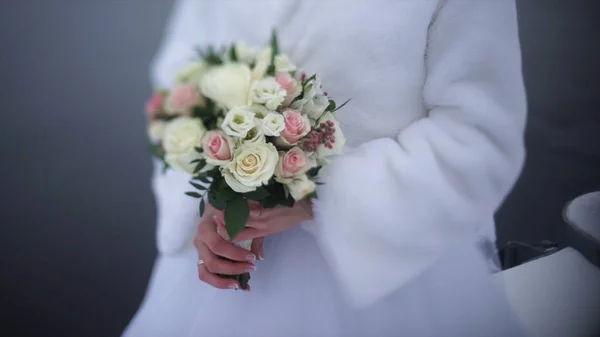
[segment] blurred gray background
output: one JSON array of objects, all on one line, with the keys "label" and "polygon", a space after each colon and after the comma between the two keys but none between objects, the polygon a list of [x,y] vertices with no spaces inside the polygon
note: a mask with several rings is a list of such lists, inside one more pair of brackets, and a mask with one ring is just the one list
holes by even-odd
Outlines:
[{"label": "blurred gray background", "polygon": [[[3,336],[118,336],[135,311],[143,295],[156,252],[154,244],[155,208],[149,185],[152,162],[146,149],[145,118],[141,107],[150,93],[147,66],[158,46],[172,0],[47,1],[39,0],[8,0],[0,2],[0,92],[2,117],[0,127],[0,220],[1,302],[4,308],[0,321]],[[534,242],[544,239],[561,240],[564,229],[560,213],[565,202],[582,193],[600,189],[600,70],[597,33],[600,17],[596,0],[519,0],[524,65],[530,110],[527,135],[528,157],[523,175],[497,216],[500,242],[512,239]]]}]

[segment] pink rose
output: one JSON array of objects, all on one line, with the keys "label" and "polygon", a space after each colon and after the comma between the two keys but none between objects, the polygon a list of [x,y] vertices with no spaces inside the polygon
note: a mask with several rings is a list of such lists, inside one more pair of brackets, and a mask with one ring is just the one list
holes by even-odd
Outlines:
[{"label": "pink rose", "polygon": [[214,165],[221,165],[228,162],[232,159],[232,149],[231,145],[232,143],[227,135],[222,131],[218,130],[214,130],[206,133],[203,140],[203,150],[207,158],[206,159],[207,163]]},{"label": "pink rose", "polygon": [[156,115],[163,111],[164,97],[161,93],[154,93],[152,97],[147,101],[145,106],[145,110],[149,119],[153,119]]},{"label": "pink rose", "polygon": [[310,167],[310,162],[307,156],[304,151],[297,147],[295,147],[286,152],[287,153],[280,152],[280,157],[277,169],[275,174],[281,178],[289,178],[300,174],[304,174]]},{"label": "pink rose", "polygon": [[297,110],[288,109],[283,112],[284,119],[285,125],[285,129],[281,133],[280,139],[283,140],[285,145],[294,145],[298,143],[304,136],[308,134],[311,129],[309,119],[305,116],[304,116]]},{"label": "pink rose", "polygon": [[179,114],[190,114],[192,109],[195,105],[199,105],[202,101],[202,97],[199,92],[196,84],[180,84],[173,87],[167,98],[166,105],[165,109],[167,113],[172,115]]},{"label": "pink rose", "polygon": [[289,106],[295,97],[296,98],[300,94],[301,90],[300,86],[298,86],[298,82],[288,73],[284,72],[278,72],[275,77],[276,81],[287,93],[287,94],[283,102],[283,106]]}]

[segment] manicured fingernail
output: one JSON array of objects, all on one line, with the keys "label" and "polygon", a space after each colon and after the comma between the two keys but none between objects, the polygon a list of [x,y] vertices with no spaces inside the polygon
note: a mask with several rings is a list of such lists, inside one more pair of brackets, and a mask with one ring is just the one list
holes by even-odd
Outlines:
[{"label": "manicured fingernail", "polygon": [[239,288],[239,287],[238,285],[234,283],[234,284],[229,285],[229,289],[236,290],[240,289]]},{"label": "manicured fingernail", "polygon": [[245,271],[246,272],[254,272],[256,270],[256,266],[250,266],[246,268]]},{"label": "manicured fingernail", "polygon": [[260,261],[264,260],[263,254],[261,253],[259,253],[258,258]]},{"label": "manicured fingernail", "polygon": [[250,254],[246,255],[245,259],[248,261],[254,261],[256,258],[257,257],[253,254]]}]

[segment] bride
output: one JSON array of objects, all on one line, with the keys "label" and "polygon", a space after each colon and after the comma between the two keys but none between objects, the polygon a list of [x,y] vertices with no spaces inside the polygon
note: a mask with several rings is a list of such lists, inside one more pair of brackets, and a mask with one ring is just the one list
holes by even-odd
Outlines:
[{"label": "bride", "polygon": [[[353,100],[337,114],[347,137],[347,147],[326,171],[314,204],[256,212],[249,221],[245,236],[256,238],[250,253],[220,238],[217,233],[222,223],[222,214],[209,208],[202,220],[198,218],[196,200],[183,195],[188,189],[187,176],[172,171],[162,174],[158,168],[153,181],[158,207],[158,244],[161,251],[144,302],[122,336],[129,337],[175,336],[351,337],[356,336],[523,336],[505,298],[503,289],[491,275],[495,271],[493,214],[518,177],[524,158],[523,138],[526,110],[514,0],[485,1],[441,0],[372,1],[218,1],[178,0],[168,30],[152,70],[156,87],[169,87],[176,72],[193,57],[196,45],[226,45],[239,40],[252,45],[266,45],[272,28],[277,28],[282,49],[302,67],[319,73],[332,98]],[[239,287],[235,280],[220,278],[216,274],[234,274],[252,270],[251,291],[233,291]],[[229,257],[233,262],[216,258]]]}]

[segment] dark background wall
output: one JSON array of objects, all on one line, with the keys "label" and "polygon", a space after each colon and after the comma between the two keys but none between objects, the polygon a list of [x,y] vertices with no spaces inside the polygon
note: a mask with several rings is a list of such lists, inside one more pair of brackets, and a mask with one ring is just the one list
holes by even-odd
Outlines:
[{"label": "dark background wall", "polygon": [[[118,336],[141,301],[156,252],[154,245],[154,203],[149,186],[151,167],[146,147],[145,120],[141,107],[150,91],[147,66],[158,45],[172,0],[53,1],[33,0],[8,0],[0,2],[0,225],[1,302],[0,330],[13,331],[2,336]],[[525,73],[530,103],[529,125],[526,138],[529,153],[523,176],[497,216],[500,242],[510,239],[536,241],[547,238],[560,240],[562,233],[561,209],[566,201],[582,193],[600,189],[600,55],[597,51],[598,6],[591,0],[519,0]]]}]

